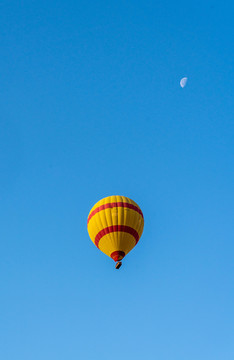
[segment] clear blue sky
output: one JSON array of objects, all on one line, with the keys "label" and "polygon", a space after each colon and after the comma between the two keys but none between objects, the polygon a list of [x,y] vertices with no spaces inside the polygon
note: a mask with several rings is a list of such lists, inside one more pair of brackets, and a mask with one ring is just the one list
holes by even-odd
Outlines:
[{"label": "clear blue sky", "polygon": [[[233,147],[234,130],[233,25],[234,1],[55,1],[4,1],[0,5],[0,305],[0,359],[5,360],[75,360],[79,359],[102,360],[234,360],[234,243],[233,215],[234,191]],[[121,270],[115,271],[113,261],[99,251],[88,237],[86,222],[90,208],[100,199],[113,194],[125,195],[135,200],[141,206],[145,219],[145,229],[139,244],[125,259]],[[184,90],[178,84],[183,75],[189,78]]]}]

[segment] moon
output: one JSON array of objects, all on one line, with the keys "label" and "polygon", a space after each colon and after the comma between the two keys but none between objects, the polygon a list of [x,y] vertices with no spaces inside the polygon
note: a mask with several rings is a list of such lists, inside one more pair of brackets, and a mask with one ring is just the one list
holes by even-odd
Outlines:
[{"label": "moon", "polygon": [[186,86],[188,78],[187,77],[183,77],[180,81],[180,86],[183,88]]}]

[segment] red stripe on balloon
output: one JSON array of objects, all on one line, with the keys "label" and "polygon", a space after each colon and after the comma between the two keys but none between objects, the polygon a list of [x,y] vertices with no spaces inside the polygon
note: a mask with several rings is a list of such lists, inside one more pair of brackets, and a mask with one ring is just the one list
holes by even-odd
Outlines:
[{"label": "red stripe on balloon", "polygon": [[134,210],[139,213],[142,217],[143,219],[143,214],[141,210],[136,206],[132,204],[124,202],[114,202],[110,203],[104,204],[100,206],[93,210],[89,216],[88,215],[88,219],[87,223],[89,223],[90,219],[97,213],[105,209],[117,207],[121,207],[128,208]]},{"label": "red stripe on balloon", "polygon": [[122,225],[112,225],[114,226],[110,226],[103,229],[96,235],[95,240],[95,244],[98,248],[99,247],[99,243],[103,236],[113,232],[125,232],[131,234],[135,239],[137,244],[139,240],[139,235],[136,230],[128,226]]}]

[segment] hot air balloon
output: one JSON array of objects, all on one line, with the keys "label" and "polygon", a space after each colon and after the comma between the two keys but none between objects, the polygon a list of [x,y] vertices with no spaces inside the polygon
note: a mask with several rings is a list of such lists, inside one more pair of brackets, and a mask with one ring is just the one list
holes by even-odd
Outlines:
[{"label": "hot air balloon", "polygon": [[89,214],[87,224],[88,232],[91,239],[98,249],[113,259],[116,263],[116,269],[119,269],[122,264],[121,260],[131,251],[138,242],[143,232],[144,222],[143,214],[139,206],[132,200],[123,196],[109,196],[99,201],[94,205]]}]

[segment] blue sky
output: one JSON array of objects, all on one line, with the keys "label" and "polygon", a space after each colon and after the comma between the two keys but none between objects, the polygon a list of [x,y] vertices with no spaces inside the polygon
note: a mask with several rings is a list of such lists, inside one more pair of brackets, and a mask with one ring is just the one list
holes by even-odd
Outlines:
[{"label": "blue sky", "polygon": [[[234,181],[233,158],[233,89],[233,26],[234,6],[232,1],[117,1],[56,1],[1,1],[0,9],[0,257],[0,358],[6,360],[88,359],[183,360],[234,360],[234,272],[233,185]],[[90,209],[99,199],[114,194],[129,196],[139,204],[145,216],[145,229],[139,244],[125,259],[121,270],[115,271],[113,261],[96,249],[88,236],[86,222]],[[183,75],[189,78],[184,90],[178,84]]]}]

